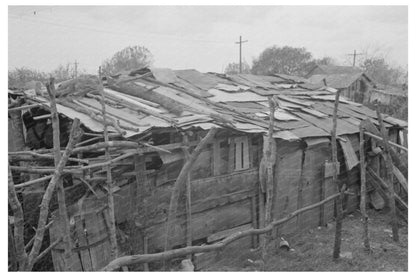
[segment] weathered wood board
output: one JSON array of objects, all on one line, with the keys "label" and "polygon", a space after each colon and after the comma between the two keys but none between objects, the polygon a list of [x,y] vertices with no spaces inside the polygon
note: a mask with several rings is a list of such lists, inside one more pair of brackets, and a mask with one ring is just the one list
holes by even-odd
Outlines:
[{"label": "weathered wood board", "polygon": [[[324,140],[310,140],[307,148],[305,152],[304,162],[302,172],[303,176],[302,181],[303,190],[302,191],[302,207],[310,205],[319,202],[321,198],[324,180],[324,169],[325,161],[330,160],[331,156],[330,151],[330,144],[329,139]],[[319,225],[320,219],[320,208],[318,207],[302,214],[299,221],[300,225],[297,227],[300,229],[308,229]]]},{"label": "weathered wood board", "polygon": [[[67,263],[72,271],[95,271],[99,270],[110,262],[110,245],[108,231],[104,220],[104,213],[108,213],[106,209],[98,208],[98,209],[73,216],[71,222],[74,224],[71,224],[72,254],[70,259]],[[52,249],[52,257],[55,271],[65,271],[64,248],[63,243],[61,242]],[[62,234],[59,216],[54,215],[54,222],[50,229],[50,240],[54,241]]]},{"label": "weathered wood board", "polygon": [[[274,220],[276,220],[284,217],[288,214],[296,210],[298,205],[298,186],[301,181],[303,146],[301,142],[290,142],[279,140],[277,143],[277,147],[275,171],[275,195],[272,215]],[[293,233],[296,229],[296,217],[283,225],[279,230],[281,234]]]},{"label": "weathered wood board", "polygon": [[[208,210],[198,213],[192,214],[192,223],[193,239],[196,240],[208,237],[212,234],[241,225],[246,224],[251,222],[251,201],[248,197],[247,199]],[[165,232],[165,222],[151,226],[146,230],[149,235],[149,248],[152,252],[163,249]],[[186,242],[185,238],[186,226],[186,216],[184,215],[176,218],[176,219],[172,224],[172,234],[170,238],[170,241],[173,246],[184,245]]]}]

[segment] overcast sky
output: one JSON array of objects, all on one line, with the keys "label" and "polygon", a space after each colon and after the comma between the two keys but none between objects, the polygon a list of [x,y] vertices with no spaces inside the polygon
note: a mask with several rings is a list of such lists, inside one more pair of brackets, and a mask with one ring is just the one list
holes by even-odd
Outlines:
[{"label": "overcast sky", "polygon": [[110,57],[117,51],[129,45],[142,45],[148,48],[154,56],[155,66],[176,69],[193,68],[203,72],[222,72],[228,63],[238,61],[238,47],[235,43],[241,34],[248,42],[243,45],[243,58],[249,63],[267,47],[274,45],[281,46],[305,47],[316,58],[327,56],[334,57],[341,64],[352,64],[352,58],[346,55],[355,49],[359,52],[365,51],[383,53],[391,64],[407,67],[408,57],[408,22],[407,7],[403,6],[204,6],[75,6],[71,7],[55,6],[40,6],[36,7],[22,6],[9,6],[9,69],[23,66],[44,71],[51,71],[59,65],[77,60],[80,67],[94,74],[103,60]]}]

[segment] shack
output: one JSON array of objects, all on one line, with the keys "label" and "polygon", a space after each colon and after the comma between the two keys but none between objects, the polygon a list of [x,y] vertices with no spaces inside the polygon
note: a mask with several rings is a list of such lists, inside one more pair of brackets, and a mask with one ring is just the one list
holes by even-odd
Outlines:
[{"label": "shack", "polygon": [[[320,83],[334,88],[339,90],[342,96],[352,101],[365,104],[369,103],[370,99],[370,92],[377,87],[372,79],[365,73],[354,67],[349,68],[345,66],[319,66],[320,68],[324,67],[324,69],[331,68],[341,68],[337,70],[330,70],[324,71],[330,73],[316,73],[317,69],[311,72],[308,81],[312,83]],[[331,73],[333,72],[340,72],[338,73]]]},{"label": "shack", "polygon": [[[50,241],[58,241],[51,251],[55,271],[63,270],[66,263],[75,271],[99,270],[111,261],[110,255],[109,212],[106,196],[109,192],[107,168],[111,168],[110,190],[114,197],[114,217],[116,222],[118,256],[141,253],[156,253],[164,250],[167,241],[171,248],[214,243],[235,232],[259,227],[264,221],[265,192],[260,185],[259,173],[270,117],[269,100],[277,104],[273,116],[273,137],[276,146],[272,154],[275,159],[272,219],[277,220],[300,208],[316,203],[337,192],[331,181],[331,131],[336,90],[327,86],[309,88],[278,76],[257,76],[248,74],[228,75],[213,73],[201,73],[195,70],[145,69],[104,77],[102,91],[99,78],[91,76],[62,83],[56,89],[56,105],[60,120],[63,148],[72,122],[76,117],[80,120],[84,134],[73,150],[71,158],[64,170],[64,186],[66,194],[72,246],[70,259],[64,255],[64,242],[58,242],[63,230],[56,203],[52,208],[51,226],[49,230]],[[34,191],[30,180],[49,177],[55,170],[51,161],[41,163],[33,153],[51,154],[50,135],[50,101],[44,88],[25,91],[24,100],[29,108],[21,110],[25,126],[25,139],[30,150],[8,154],[15,163],[18,155],[32,157],[29,167],[14,163],[10,167],[14,175],[30,174],[29,185],[17,185],[18,192],[24,195],[26,190]],[[378,127],[377,112],[340,96],[337,123],[337,136],[340,185],[345,183],[350,193],[345,196],[344,210],[355,211],[359,202],[360,179],[358,161],[360,121],[367,119]],[[298,216],[279,229],[279,235],[284,235],[325,224],[334,217],[334,203],[330,202]],[[186,188],[178,194],[178,205],[170,225],[169,237],[165,237],[174,185],[184,166],[210,130],[216,130],[214,135],[196,157],[186,178]],[[402,145],[400,132],[407,127],[407,122],[384,115],[384,121],[391,143]],[[46,181],[35,184],[40,197],[45,190]],[[259,243],[256,235],[248,243],[248,247],[254,247]],[[144,269],[158,268],[159,264],[145,265]],[[110,142],[104,141],[106,129]]]}]

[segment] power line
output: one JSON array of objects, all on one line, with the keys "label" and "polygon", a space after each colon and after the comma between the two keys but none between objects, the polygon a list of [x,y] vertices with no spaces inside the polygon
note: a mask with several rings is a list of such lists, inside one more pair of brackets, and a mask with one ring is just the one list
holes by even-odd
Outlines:
[{"label": "power line", "polygon": [[[115,35],[133,37],[139,35],[137,34],[129,33],[125,32],[113,31],[95,28],[87,27],[89,26],[68,25],[60,23],[44,20],[40,20],[37,18],[36,20],[25,18],[20,18],[20,16],[16,14],[11,14],[10,12],[9,16],[14,16],[15,18],[11,17],[11,19],[35,23],[39,23],[48,25],[52,25],[58,27],[62,27],[72,29],[76,29],[87,30],[92,32],[112,34]],[[192,39],[175,36],[169,35],[165,35],[150,33],[143,33],[140,35],[147,36],[162,37],[173,40],[188,41],[205,43],[222,44],[229,44],[226,42],[196,39]]]},{"label": "power line", "polygon": [[356,51],[355,49],[353,54],[346,54],[349,56],[353,56],[353,66],[355,66],[356,58],[356,56],[363,55],[365,54],[361,53],[356,53]]},{"label": "power line", "polygon": [[[53,11],[51,10],[57,8],[57,6],[49,6],[44,8],[38,9],[35,7],[44,7],[42,6],[36,6],[33,8],[29,8],[24,10],[24,11],[17,14],[8,13],[11,15],[13,15],[21,17],[28,17],[32,16],[39,15],[39,13],[44,11],[46,10]],[[13,7],[14,9],[17,7]]]},{"label": "power line", "polygon": [[236,42],[234,43],[239,44],[239,71],[240,75],[242,72],[242,44],[248,42],[248,40],[242,41],[242,37],[240,34],[239,41],[240,42]]}]

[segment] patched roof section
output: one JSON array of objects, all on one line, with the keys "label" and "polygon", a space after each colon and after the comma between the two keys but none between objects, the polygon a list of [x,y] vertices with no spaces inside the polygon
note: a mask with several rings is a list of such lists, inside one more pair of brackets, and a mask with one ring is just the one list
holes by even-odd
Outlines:
[{"label": "patched roof section", "polygon": [[317,65],[316,67],[322,70],[324,73],[329,74],[348,74],[359,73],[363,73],[363,72],[360,68],[352,66],[345,66],[327,65]]},{"label": "patched roof section", "polygon": [[[336,89],[323,86],[314,87],[300,78],[290,78],[284,75],[262,76],[248,74],[230,75],[211,73],[202,73],[195,70],[177,70],[150,68],[105,78],[104,93],[107,115],[111,123],[109,131],[121,133],[125,138],[151,131],[156,128],[174,128],[185,130],[192,128],[208,129],[214,126],[231,129],[247,133],[267,133],[269,116],[268,97],[273,97],[279,105],[274,115],[275,121],[275,132],[274,137],[286,140],[293,140],[311,137],[330,136]],[[102,118],[100,96],[98,89],[91,80],[74,80],[57,87],[57,104],[58,112],[70,118],[79,118],[85,127],[95,132],[102,132],[104,128]],[[349,101],[340,97],[337,135],[357,133],[360,120],[368,118],[378,125],[376,113],[363,105]],[[40,103],[47,109],[50,104],[45,92],[29,90],[24,93],[31,102]],[[385,116],[386,127],[407,127],[407,122]]]},{"label": "patched roof section", "polygon": [[321,74],[313,75],[307,80],[311,83],[315,83],[316,84],[320,83],[324,86],[324,79],[325,79],[327,86],[332,87],[338,89],[346,88],[348,87],[360,78],[362,77],[371,82],[371,81],[365,74],[361,73],[347,73],[343,74]]}]

